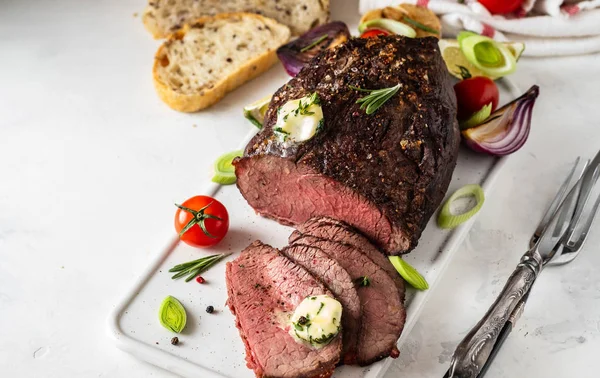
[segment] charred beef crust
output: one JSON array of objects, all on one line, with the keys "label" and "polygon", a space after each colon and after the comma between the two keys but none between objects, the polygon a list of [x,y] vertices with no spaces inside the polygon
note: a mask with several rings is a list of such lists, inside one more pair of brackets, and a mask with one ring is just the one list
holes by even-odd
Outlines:
[{"label": "charred beef crust", "polygon": [[[260,155],[272,155],[292,160],[339,182],[355,191],[376,205],[393,225],[397,225],[408,239],[404,246],[387,253],[406,253],[415,247],[423,229],[445,194],[456,163],[460,138],[456,115],[456,100],[445,65],[440,55],[436,38],[405,38],[400,35],[365,39],[355,38],[319,55],[294,78],[276,92],[266,114],[264,127],[246,147],[244,158]],[[282,145],[274,135],[273,128],[277,118],[277,109],[290,100],[299,98],[314,92],[319,94],[324,115],[324,128],[308,141],[289,147]],[[355,102],[366,94],[349,88],[379,89],[395,86],[403,84],[398,93],[371,115],[367,115]]]}]

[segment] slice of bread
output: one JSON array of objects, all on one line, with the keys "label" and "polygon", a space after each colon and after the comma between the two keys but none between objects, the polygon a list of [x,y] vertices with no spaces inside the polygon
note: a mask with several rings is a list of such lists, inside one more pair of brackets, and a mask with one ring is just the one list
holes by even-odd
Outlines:
[{"label": "slice of bread", "polygon": [[299,35],[329,20],[329,0],[148,0],[148,5],[144,12],[142,19],[145,26],[155,38],[164,38],[184,25],[203,16],[213,16],[221,13],[242,12],[256,13],[272,18],[289,27],[294,35]]},{"label": "slice of bread", "polygon": [[194,112],[215,104],[229,92],[251,79],[261,74],[277,62],[276,49],[290,39],[290,31],[288,27],[268,18],[259,15],[247,13],[232,13],[201,18],[179,30],[169,37],[157,51],[153,69],[153,78],[159,97],[173,109],[185,112]]}]

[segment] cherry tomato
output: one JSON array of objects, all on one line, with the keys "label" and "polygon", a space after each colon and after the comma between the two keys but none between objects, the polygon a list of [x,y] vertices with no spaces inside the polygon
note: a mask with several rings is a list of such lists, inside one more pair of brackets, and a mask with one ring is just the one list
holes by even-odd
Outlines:
[{"label": "cherry tomato", "polygon": [[506,14],[511,13],[519,9],[524,2],[524,0],[478,0],[483,5],[489,10],[491,14]]},{"label": "cherry tomato", "polygon": [[187,199],[182,205],[176,205],[178,209],[175,215],[175,227],[180,236],[180,240],[194,247],[205,247],[214,245],[221,241],[227,233],[229,226],[229,215],[224,205],[214,198],[207,196],[197,196]]},{"label": "cherry tomato", "polygon": [[374,28],[371,28],[366,30],[362,33],[360,37],[363,38],[369,38],[381,35],[390,35],[391,33],[386,30]]},{"label": "cherry tomato", "polygon": [[460,122],[469,118],[475,113],[480,110],[486,105],[492,103],[492,112],[497,108],[499,97],[499,91],[494,81],[486,77],[478,76],[459,81],[454,87],[457,99],[458,113],[457,117]]}]

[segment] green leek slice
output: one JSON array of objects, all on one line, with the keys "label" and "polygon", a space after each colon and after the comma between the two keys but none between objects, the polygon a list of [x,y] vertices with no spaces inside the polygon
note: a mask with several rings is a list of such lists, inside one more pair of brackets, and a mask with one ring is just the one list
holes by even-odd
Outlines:
[{"label": "green leek slice", "polygon": [[497,42],[490,38],[485,36],[469,34],[465,36],[464,31],[458,35],[460,48],[467,60],[487,75],[495,77],[501,77],[513,73],[516,69],[516,61],[515,57],[505,45]]},{"label": "green leek slice", "polygon": [[413,267],[401,258],[398,256],[390,256],[389,259],[392,264],[397,271],[403,278],[407,282],[417,290],[426,290],[430,287],[427,282],[423,276]]},{"label": "green leek slice", "polygon": [[167,296],[163,301],[160,307],[159,312],[159,318],[161,325],[175,333],[180,333],[184,329],[186,325],[187,317],[186,311],[182,304],[175,298],[171,296]]},{"label": "green leek slice", "polygon": [[511,53],[515,58],[516,61],[519,61],[520,58],[524,52],[526,47],[524,43],[518,42],[509,42],[507,43],[503,43],[503,45],[507,47]]},{"label": "green leek slice", "polygon": [[484,123],[490,116],[492,112],[492,103],[489,103],[481,109],[475,113],[468,119],[465,121],[460,123],[460,129],[465,130],[479,125]]},{"label": "green leek slice", "polygon": [[[443,205],[437,219],[438,226],[445,229],[454,228],[468,220],[480,210],[484,202],[485,198],[483,190],[478,184],[469,184],[459,189],[449,197],[447,201]],[[474,197],[476,201],[476,205],[468,211],[460,214],[452,214],[451,209],[451,204],[458,199],[463,198],[470,197],[470,196]]]},{"label": "green leek slice", "polygon": [[474,36],[478,36],[479,34],[469,31],[461,31],[457,36],[457,40],[460,45],[461,41],[468,37]]},{"label": "green leek slice", "polygon": [[215,172],[212,181],[219,184],[224,185],[228,185],[236,183],[235,169],[231,162],[236,158],[243,155],[243,151],[237,150],[222,155],[215,161],[214,166],[214,170]]},{"label": "green leek slice", "polygon": [[409,26],[401,22],[390,19],[373,19],[365,22],[359,25],[358,29],[360,33],[362,33],[369,28],[373,27],[378,28],[382,28],[392,33],[412,38],[415,38],[417,34],[415,30]]},{"label": "green leek slice", "polygon": [[255,102],[244,107],[243,111],[244,117],[250,121],[254,125],[261,130],[265,115],[271,100],[272,96],[269,95]]}]

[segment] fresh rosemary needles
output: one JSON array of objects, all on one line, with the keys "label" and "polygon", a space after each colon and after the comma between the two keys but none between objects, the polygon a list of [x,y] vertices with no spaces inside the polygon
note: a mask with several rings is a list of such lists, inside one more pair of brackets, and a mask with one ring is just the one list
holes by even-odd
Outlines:
[{"label": "fresh rosemary needles", "polygon": [[170,269],[169,272],[177,274],[172,276],[172,279],[177,279],[187,275],[185,282],[189,282],[197,276],[207,270],[212,266],[224,258],[231,254],[215,254],[195,260],[177,265]]},{"label": "fresh rosemary needles", "polygon": [[361,104],[360,109],[365,111],[368,115],[372,114],[387,101],[392,97],[398,92],[402,85],[400,83],[395,86],[387,88],[379,89],[364,89],[352,86],[349,87],[360,92],[370,93],[356,101],[357,104]]}]

